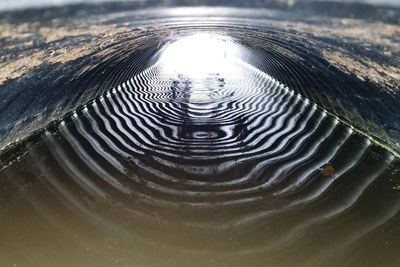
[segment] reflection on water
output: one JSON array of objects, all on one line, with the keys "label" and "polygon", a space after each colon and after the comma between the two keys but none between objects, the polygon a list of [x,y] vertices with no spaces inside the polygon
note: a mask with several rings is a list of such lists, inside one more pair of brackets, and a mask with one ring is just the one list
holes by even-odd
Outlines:
[{"label": "reflection on water", "polygon": [[[326,113],[315,105],[266,74],[241,60],[237,53],[242,49],[238,44],[217,38],[211,58],[200,55],[190,59],[191,52],[177,58],[166,49],[156,62],[144,71],[90,103],[62,121],[56,130],[48,130],[41,135],[41,139],[15,162],[2,168],[0,175],[0,260],[3,266],[144,266],[398,266],[400,195],[399,160]],[[201,72],[193,73],[195,62],[203,67]],[[204,67],[204,61],[212,65],[209,69]],[[179,64],[170,64],[174,57]],[[184,41],[199,40],[198,36]]]}]

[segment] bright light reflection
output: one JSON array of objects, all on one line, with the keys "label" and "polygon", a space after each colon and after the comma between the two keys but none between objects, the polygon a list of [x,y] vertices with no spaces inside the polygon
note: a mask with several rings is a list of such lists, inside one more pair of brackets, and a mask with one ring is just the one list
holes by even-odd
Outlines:
[{"label": "bright light reflection", "polygon": [[172,74],[181,74],[193,78],[197,78],[206,76],[210,74],[228,72],[234,67],[233,59],[240,57],[238,45],[228,38],[220,35],[203,33],[199,33],[190,36],[184,37],[172,43],[163,50],[159,63],[161,64],[163,70]]}]

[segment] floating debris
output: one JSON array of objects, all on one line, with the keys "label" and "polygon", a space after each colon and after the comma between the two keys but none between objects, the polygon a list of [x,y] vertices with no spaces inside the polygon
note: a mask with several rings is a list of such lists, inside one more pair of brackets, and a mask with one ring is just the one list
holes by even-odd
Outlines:
[{"label": "floating debris", "polygon": [[336,170],[335,169],[333,165],[331,164],[326,164],[324,165],[320,168],[320,170],[322,175],[325,176],[330,176],[334,174]]}]

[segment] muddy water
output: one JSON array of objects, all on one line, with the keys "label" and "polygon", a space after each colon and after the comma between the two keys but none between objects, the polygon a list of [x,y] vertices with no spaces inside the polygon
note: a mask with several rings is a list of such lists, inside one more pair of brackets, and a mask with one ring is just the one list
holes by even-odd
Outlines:
[{"label": "muddy water", "polygon": [[[0,169],[0,266],[307,266],[399,266],[400,228],[400,162],[395,156],[327,113],[317,105],[240,58],[230,44],[223,49],[224,56],[212,66],[202,68],[208,59],[196,58],[196,65],[165,51],[163,57],[137,75],[82,107],[53,127],[40,134],[38,142],[21,151],[14,151],[19,157]],[[218,53],[219,40],[214,48]]]}]

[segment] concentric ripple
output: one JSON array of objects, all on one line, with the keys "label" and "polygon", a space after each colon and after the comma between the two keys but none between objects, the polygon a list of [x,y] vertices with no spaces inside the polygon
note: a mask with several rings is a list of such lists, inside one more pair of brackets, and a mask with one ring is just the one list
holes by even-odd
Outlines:
[{"label": "concentric ripple", "polygon": [[[313,266],[326,266],[337,254],[346,255],[348,248],[356,248],[364,253],[368,250],[359,243],[399,220],[400,196],[393,188],[398,181],[399,162],[397,158],[327,113],[311,101],[295,92],[264,72],[238,58],[229,61],[229,67],[202,77],[193,77],[170,71],[159,61],[64,118],[54,130],[50,128],[41,135],[39,143],[30,148],[18,161],[2,169],[3,193],[30,188],[17,203],[20,208],[36,215],[34,222],[62,232],[76,243],[84,238],[83,246],[94,246],[92,242],[103,244],[104,233],[134,255],[146,258],[156,255],[162,259],[168,254],[182,265],[191,257],[197,257],[200,266],[213,257],[215,266],[229,262],[234,266],[255,265],[263,267],[266,261],[288,267],[295,259]],[[5,205],[1,215],[2,223],[1,232],[8,245],[15,244],[11,239],[19,227],[11,223],[19,213]],[[307,256],[311,251],[314,256],[311,262]],[[30,234],[35,238],[41,236],[39,232]],[[4,194],[5,200],[14,198]],[[63,214],[60,218],[49,214]],[[378,249],[379,243],[370,245]],[[293,259],[286,258],[293,253]]]},{"label": "concentric ripple", "polygon": [[221,267],[296,267],[396,267],[400,266],[400,141],[399,85],[400,81],[399,8],[371,6],[350,1],[253,0],[247,1],[156,1],[96,1],[92,4],[74,0],[74,5],[28,10],[1,12],[0,27],[0,266],[78,267],[82,266]]}]

